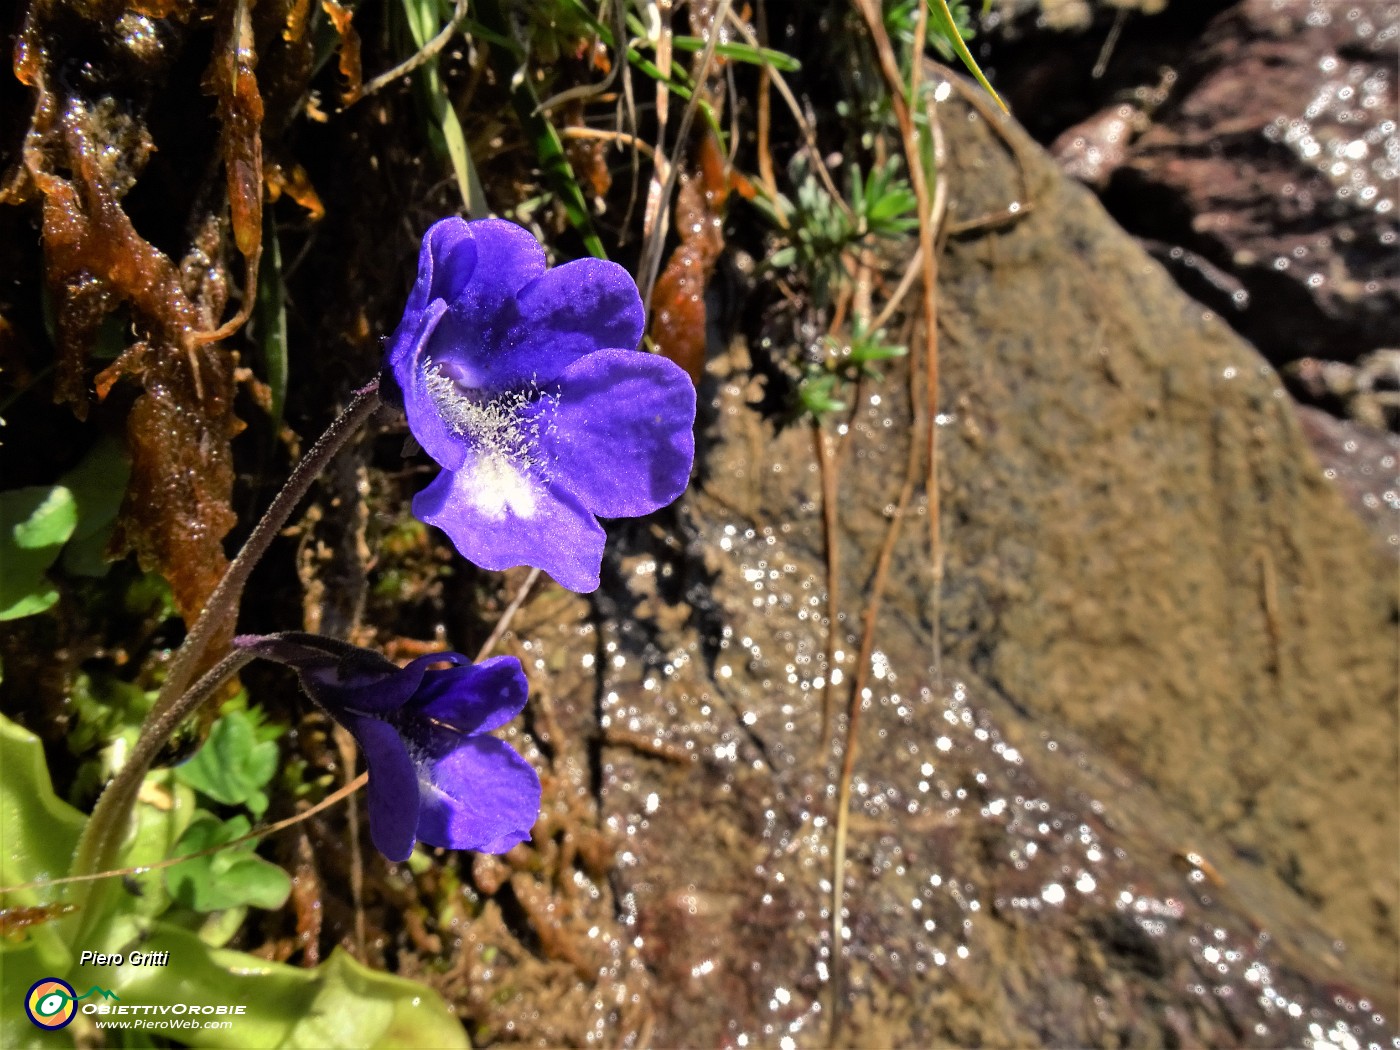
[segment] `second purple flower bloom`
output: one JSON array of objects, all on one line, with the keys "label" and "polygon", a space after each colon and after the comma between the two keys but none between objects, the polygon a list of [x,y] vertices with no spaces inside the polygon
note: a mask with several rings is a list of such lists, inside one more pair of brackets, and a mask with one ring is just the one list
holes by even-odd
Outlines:
[{"label": "second purple flower bloom", "polygon": [[645,515],[675,500],[687,485],[693,460],[694,388],[685,372],[665,358],[636,351],[645,315],[634,281],[620,265],[588,258],[547,270],[544,250],[526,230],[505,221],[450,219],[435,223],[423,240],[416,283],[387,352],[386,371],[400,390],[411,433],[443,470],[413,501],[414,515],[446,532],[463,556],[487,569],[498,570],[524,564],[539,567],[568,589],[584,592],[597,588],[605,535],[597,518]]}]

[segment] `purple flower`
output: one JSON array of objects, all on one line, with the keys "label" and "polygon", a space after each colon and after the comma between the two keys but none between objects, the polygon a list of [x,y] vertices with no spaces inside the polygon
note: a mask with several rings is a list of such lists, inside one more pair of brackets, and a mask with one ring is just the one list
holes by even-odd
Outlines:
[{"label": "purple flower", "polygon": [[522,564],[540,567],[566,588],[582,592],[597,588],[605,535],[596,518],[641,516],[668,504],[686,488],[693,459],[694,388],[685,373],[668,359],[636,351],[645,317],[635,283],[625,270],[611,262],[584,258],[547,271],[544,251],[528,232],[506,221],[448,219],[436,223],[423,239],[416,284],[387,352],[386,373],[400,391],[412,436],[444,470],[412,501],[415,516],[444,530],[465,558],[495,571]]},{"label": "purple flower", "polygon": [[[495,657],[474,665],[462,655],[450,652],[425,655],[400,668],[375,653],[311,635],[289,634],[238,640],[238,644],[260,656],[295,667],[306,692],[354,736],[365,755],[368,768],[368,808],[371,837],[377,849],[393,862],[407,859],[417,839],[439,847],[501,854],[527,838],[538,813],[541,790],[537,773],[511,746],[487,733],[510,722],[525,706],[528,686],[520,662],[512,656]],[[440,662],[454,665],[446,670],[429,669]]]}]

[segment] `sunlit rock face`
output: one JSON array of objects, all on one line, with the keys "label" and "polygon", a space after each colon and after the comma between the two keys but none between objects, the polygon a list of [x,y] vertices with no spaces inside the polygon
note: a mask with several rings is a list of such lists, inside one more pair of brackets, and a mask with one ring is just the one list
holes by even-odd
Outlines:
[{"label": "sunlit rock face", "polygon": [[[863,387],[837,457],[838,553],[833,655],[820,475],[808,426],[778,428],[761,414],[765,345],[793,328],[775,323],[719,351],[702,386],[701,473],[661,531],[646,523],[617,530],[595,596],[540,595],[514,624],[538,705],[547,813],[534,838],[548,855],[562,827],[563,874],[517,870],[510,887],[540,940],[529,951],[502,938],[501,963],[471,970],[471,994],[491,1003],[491,1028],[538,1019],[539,1041],[740,1047],[1125,1045],[1394,1046],[1396,716],[1392,575],[1308,453],[1274,371],[1226,326],[1195,303],[1014,127],[1003,140],[954,97],[938,110],[949,151],[951,221],[966,222],[1021,202],[1021,221],[954,237],[940,263],[942,541],[947,563],[940,601],[932,600],[927,506],[918,462],[862,687],[844,871],[832,865],[839,760],[820,727],[829,688],[841,740],[874,573],[917,439],[903,361]],[[934,664],[934,619],[942,625],[941,676]],[[833,960],[833,900],[844,944]]]},{"label": "sunlit rock face", "polygon": [[[1197,255],[1203,264],[1183,279],[1194,295],[1220,311],[1276,364],[1307,357],[1350,361],[1379,348],[1400,346],[1400,220],[1395,183],[1400,174],[1396,55],[1400,42],[1400,3],[1358,0],[1242,0],[1208,25],[1181,65],[1177,84],[1106,190],[1109,207],[1131,231]],[[1210,280],[1214,270],[1228,279]]]}]

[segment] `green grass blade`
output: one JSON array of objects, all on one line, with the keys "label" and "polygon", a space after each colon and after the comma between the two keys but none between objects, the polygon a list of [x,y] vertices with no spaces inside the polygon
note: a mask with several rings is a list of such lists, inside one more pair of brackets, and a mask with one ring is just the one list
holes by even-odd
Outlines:
[{"label": "green grass blade", "polygon": [[[671,92],[684,100],[689,101],[693,93],[692,87],[684,80],[678,80],[677,77],[686,77],[685,70],[675,67],[672,77],[667,78],[656,65],[639,52],[629,46],[627,52],[628,62],[645,75],[666,85]],[[582,6],[579,0],[559,0],[562,4],[574,11],[598,36],[606,46],[617,48],[615,38],[610,28],[596,18]],[[718,130],[718,122],[711,106],[702,99],[700,105],[708,124]],[[629,22],[635,21],[635,17],[629,14]]]},{"label": "green grass blade", "polygon": [[[743,42],[722,43],[715,46],[715,55],[729,60],[759,65],[768,65],[781,72],[788,73],[801,71],[802,65],[797,58],[772,48],[753,47]],[[672,45],[675,50],[686,52],[702,51],[708,42],[698,37],[688,36],[672,36]]]},{"label": "green grass blade", "polygon": [[[587,250],[596,257],[606,259],[606,253],[596,232],[586,199],[565,153],[562,141],[548,117],[539,111],[539,101],[529,76],[521,74],[517,50],[492,45],[492,59],[498,72],[511,86],[511,100],[526,137],[532,144],[547,184],[559,198],[571,223],[582,239]],[[500,36],[508,36],[507,22],[497,0],[479,0],[476,7],[479,19],[488,30]]]},{"label": "green grass blade", "polygon": [[929,0],[930,15],[933,28],[947,40],[968,70],[1003,111],[1009,112],[1005,104],[987,80],[958,31],[946,0]]},{"label": "green grass blade", "polygon": [[286,291],[283,279],[280,245],[271,206],[264,208],[263,250],[255,299],[255,330],[264,373],[271,395],[270,415],[274,434],[279,429],[283,416],[288,379],[288,344],[286,310]]},{"label": "green grass blade", "polygon": [[[437,134],[433,138],[435,147],[445,154],[451,165],[466,209],[473,217],[485,217],[491,212],[469,151],[460,122],[448,96],[439,73],[437,58],[433,58],[419,69],[418,78],[421,91]],[[421,49],[443,29],[437,0],[402,0],[403,11],[416,47]]]}]

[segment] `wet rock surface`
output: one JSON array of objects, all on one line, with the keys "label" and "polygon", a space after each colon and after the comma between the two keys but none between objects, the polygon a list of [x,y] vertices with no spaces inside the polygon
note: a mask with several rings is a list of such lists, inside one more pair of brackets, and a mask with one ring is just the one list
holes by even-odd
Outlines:
[{"label": "wet rock surface", "polygon": [[[1312,461],[1275,373],[1220,321],[1203,315],[1100,209],[1012,130],[1027,172],[975,113],[944,105],[956,221],[1001,210],[1029,185],[1019,224],[953,240],[941,265],[943,542],[948,556],[941,603],[933,601],[926,503],[915,497],[893,553],[859,725],[842,907],[843,955],[830,958],[836,763],[820,731],[825,688],[845,707],[876,561],[911,453],[913,412],[899,368],[864,393],[838,459],[840,579],[835,666],[826,666],[826,558],[813,434],[803,426],[777,431],[752,408],[763,392],[743,342],[711,364],[704,472],[664,528],[643,523],[622,533],[593,600],[545,589],[520,610],[512,643],[533,676],[529,732],[547,792],[535,846],[475,874],[486,907],[459,935],[450,989],[482,1023],[478,1039],[671,1045],[821,1045],[834,1033],[839,1045],[1400,1045],[1395,1036],[1396,606],[1386,562]],[[942,623],[943,660],[935,669],[933,622]]]},{"label": "wet rock surface", "polygon": [[1107,191],[1110,209],[1135,233],[1170,241],[1205,257],[1240,282],[1241,290],[1192,293],[1222,313],[1276,364],[1308,355],[1351,361],[1368,351],[1400,343],[1400,272],[1396,266],[1399,230],[1394,187],[1400,165],[1395,56],[1400,37],[1400,4],[1244,0],[1211,23],[1201,37],[1199,50],[1181,67],[1179,87],[1132,149]]},{"label": "wet rock surface", "polygon": [[1378,550],[1393,560],[1400,551],[1400,437],[1332,416],[1325,412],[1299,405],[1297,410],[1301,427],[1322,465],[1324,477],[1333,482],[1351,507],[1357,511],[1372,533]]},{"label": "wet rock surface", "polygon": [[997,87],[1015,115],[1039,142],[1048,145],[1073,126],[1095,120],[1125,104],[1147,117],[1163,105],[1176,81],[1176,71],[1200,46],[1201,37],[1212,20],[1239,0],[1175,0],[1166,4],[1107,0],[1060,0],[1056,10],[1035,0],[1008,0],[993,7],[975,44]]},{"label": "wet rock surface", "polygon": [[1000,28],[1002,57],[1019,112],[1029,112],[1066,171],[1098,189],[1117,220],[1142,239],[1192,296],[1216,310],[1278,366],[1305,358],[1350,362],[1400,341],[1400,232],[1395,183],[1400,167],[1395,58],[1400,36],[1400,3],[1322,0],[1239,0],[1235,4],[1174,8],[1158,14],[1124,10],[1111,23],[1039,24],[1039,51],[1016,39],[1016,22]]},{"label": "wet rock surface", "polygon": [[[1376,559],[1308,453],[1277,375],[1218,320],[1173,294],[1161,271],[1104,226],[1083,200],[1047,178],[1035,212],[1013,233],[956,247],[945,270],[945,396],[960,418],[948,427],[947,474],[967,487],[946,509],[949,568],[945,619],[953,647],[1030,710],[1063,718],[1183,807],[1191,818],[1286,880],[1357,947],[1372,942],[1377,966],[1394,967],[1396,817],[1372,778],[1395,776],[1394,560]],[[958,207],[977,213],[1015,196],[1019,183],[979,164],[966,170]],[[1331,822],[1339,807],[1364,819],[1349,829]]]}]

